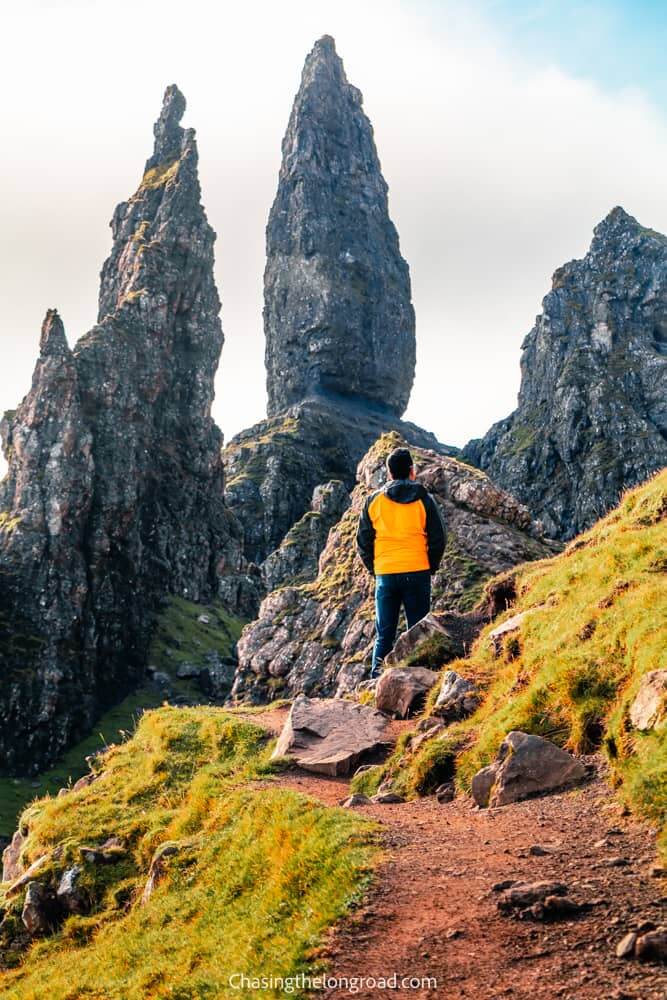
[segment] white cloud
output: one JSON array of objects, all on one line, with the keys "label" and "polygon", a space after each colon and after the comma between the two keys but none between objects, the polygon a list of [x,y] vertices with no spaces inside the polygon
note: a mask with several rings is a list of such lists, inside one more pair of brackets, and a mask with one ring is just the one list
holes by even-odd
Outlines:
[{"label": "white cloud", "polygon": [[513,409],[519,380],[519,344],[532,324],[554,268],[587,250],[593,226],[618,202],[647,225],[667,231],[667,207],[663,195],[667,142],[666,124],[641,92],[606,93],[590,81],[573,79],[551,65],[540,69],[511,57],[485,21],[456,5],[440,4],[430,9],[415,3],[308,2],[224,4],[157,2],[98,4],[57,1],[25,3],[6,16],[6,54],[0,73],[5,97],[0,187],[3,218],[0,276],[3,316],[0,408],[13,407],[28,388],[45,308],[57,305],[73,342],[95,321],[98,272],[111,244],[107,225],[115,203],[131,195],[141,175],[164,86],[176,81],[189,100],[184,124],[197,128],[204,202],[218,236],[217,271],[226,341],[217,385],[216,416],[227,437],[264,416],[265,400],[261,314],[265,224],[277,181],[281,141],[305,55],[319,34],[334,34],[350,80],[363,91],[390,191],[390,206],[411,271],[417,319],[418,371],[408,415],[447,442],[461,444]]}]

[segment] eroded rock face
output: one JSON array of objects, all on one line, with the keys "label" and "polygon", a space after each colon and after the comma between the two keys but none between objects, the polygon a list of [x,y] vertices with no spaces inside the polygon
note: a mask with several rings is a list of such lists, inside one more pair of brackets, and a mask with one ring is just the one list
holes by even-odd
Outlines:
[{"label": "eroded rock face", "polygon": [[263,563],[261,569],[264,584],[269,592],[280,586],[304,582],[314,579],[317,575],[319,555],[325,546],[329,530],[338,522],[350,503],[350,497],[347,489],[338,479],[315,487],[310,509],[290,529],[278,548],[271,553]]},{"label": "eroded rock face", "polygon": [[400,253],[398,237],[388,213],[387,194],[369,120],[363,112],[361,92],[348,83],[332,37],[321,37],[307,57],[282,147],[283,156],[278,189],[267,226],[267,262],[265,274],[265,319],[268,410],[270,417],[314,393],[332,393],[369,400],[400,416],[406,408],[415,373],[415,324],[408,267]]},{"label": "eroded rock face", "polygon": [[158,598],[169,592],[194,600],[223,599],[230,609],[252,611],[257,593],[245,575],[240,528],[225,504],[220,432],[210,417],[213,383],[223,339],[218,313],[220,304],[213,276],[213,233],[201,204],[194,131],[179,126],[186,102],[176,87],[170,86],[155,131],[154,149],[136,193],[116,208],[112,221],[113,246],[102,270],[98,324],[70,351],[56,310],[47,312],[32,388],[17,410],[2,420],[3,447],[10,468],[0,490],[0,661],[3,683],[0,695],[0,771],[12,773],[36,772],[87,731],[102,709],[120,698],[142,676]]},{"label": "eroded rock face", "polygon": [[[265,597],[256,621],[245,627],[238,644],[239,666],[231,695],[237,700],[266,701],[276,694],[329,695],[336,690],[338,673],[344,665],[369,663],[374,631],[373,581],[356,554],[355,537],[359,514],[367,495],[383,483],[385,456],[402,441],[391,433],[378,441],[360,464],[351,506],[331,533],[320,559],[318,578],[310,584],[280,588]],[[552,551],[523,506],[494,485],[482,473],[452,458],[413,448],[420,481],[432,492],[442,509],[448,528],[448,544],[441,568],[433,579],[433,609],[466,611],[474,605],[487,578],[524,561],[545,556]]]},{"label": "eroded rock face", "polygon": [[494,425],[483,439],[468,443],[463,456],[485,470],[496,483],[511,491],[544,523],[547,534],[566,539],[585,529],[618,502],[619,494],[667,464],[667,237],[644,227],[620,208],[615,208],[597,228],[589,251],[583,259],[570,262],[555,272],[551,291],[543,301],[543,311],[523,343],[521,387],[516,412]]}]

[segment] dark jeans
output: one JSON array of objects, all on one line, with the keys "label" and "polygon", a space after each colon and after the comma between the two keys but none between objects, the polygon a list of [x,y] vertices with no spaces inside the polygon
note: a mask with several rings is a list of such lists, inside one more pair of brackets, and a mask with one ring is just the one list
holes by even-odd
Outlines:
[{"label": "dark jeans", "polygon": [[375,593],[376,637],[372,660],[372,677],[377,672],[380,662],[392,648],[395,641],[401,607],[404,606],[409,629],[430,612],[431,576],[429,569],[415,572],[378,575],[376,579]]}]

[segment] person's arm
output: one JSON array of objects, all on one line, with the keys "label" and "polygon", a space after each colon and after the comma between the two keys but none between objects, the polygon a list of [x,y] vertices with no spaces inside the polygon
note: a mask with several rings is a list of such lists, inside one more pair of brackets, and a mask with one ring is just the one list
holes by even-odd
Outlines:
[{"label": "person's arm", "polygon": [[368,511],[369,504],[372,497],[369,496],[366,500],[361,514],[359,520],[356,538],[357,550],[360,557],[369,573],[374,574],[374,562],[375,530]]},{"label": "person's arm", "polygon": [[437,571],[443,556],[446,544],[446,530],[444,520],[439,506],[430,494],[423,500],[426,511],[427,550],[431,575]]}]

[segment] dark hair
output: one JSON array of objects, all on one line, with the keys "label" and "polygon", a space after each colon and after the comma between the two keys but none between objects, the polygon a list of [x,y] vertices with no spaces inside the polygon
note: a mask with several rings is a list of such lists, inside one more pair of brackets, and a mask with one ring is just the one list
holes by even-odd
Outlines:
[{"label": "dark hair", "polygon": [[393,478],[398,479],[407,479],[413,464],[412,456],[407,448],[397,448],[388,455],[386,463],[387,467]]}]

